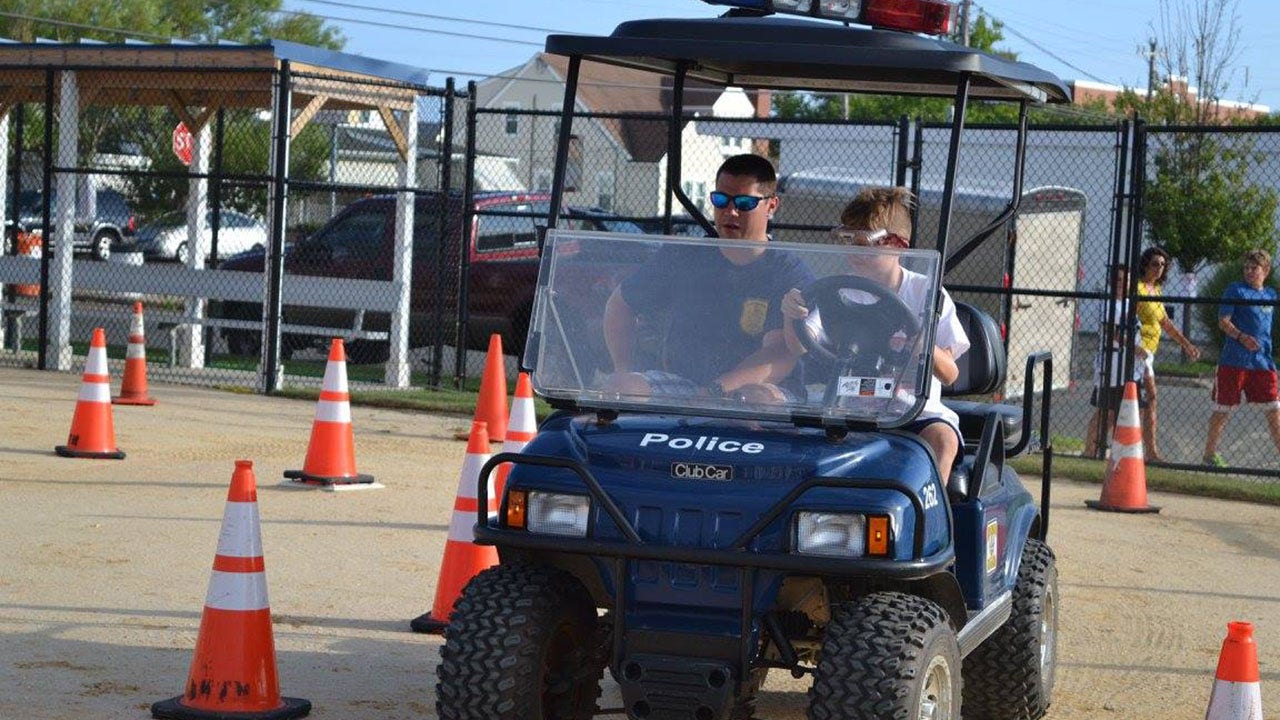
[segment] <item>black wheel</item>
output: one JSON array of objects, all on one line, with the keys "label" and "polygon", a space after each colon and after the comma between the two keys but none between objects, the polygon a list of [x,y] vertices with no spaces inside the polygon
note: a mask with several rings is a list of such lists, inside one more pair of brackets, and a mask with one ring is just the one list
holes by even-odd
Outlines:
[{"label": "black wheel", "polygon": [[259,357],[261,353],[261,337],[259,333],[243,330],[226,330],[225,335],[230,353],[236,356]]},{"label": "black wheel", "polygon": [[175,261],[180,264],[184,265],[187,263],[189,254],[189,245],[187,241],[182,241],[177,247],[175,253]]},{"label": "black wheel", "polygon": [[921,331],[920,319],[893,290],[866,278],[842,275],[822,278],[809,284],[801,293],[810,310],[810,316],[802,321],[792,321],[797,337],[812,356],[831,364],[847,365],[873,375],[891,354],[891,338],[900,331],[908,338],[915,338]]},{"label": "black wheel", "polygon": [[1050,548],[1038,540],[1028,539],[1022,555],[1011,615],[1004,625],[972,652],[964,661],[964,705],[966,718],[976,720],[1032,720],[1042,717],[1049,706],[1055,681],[1058,598],[1057,575],[1054,556]]},{"label": "black wheel", "polygon": [[561,570],[523,563],[498,565],[479,574],[466,586],[449,619],[437,675],[437,710],[440,720],[587,720],[595,711],[604,661],[595,650],[596,614],[581,583]]},{"label": "black wheel", "polygon": [[956,636],[941,607],[926,598],[895,592],[880,592],[833,606],[809,696],[810,702],[808,717],[812,720],[892,719],[897,720],[960,720],[961,684],[961,663]]},{"label": "black wheel", "polygon": [[111,254],[111,249],[113,244],[117,239],[115,235],[110,232],[102,231],[93,237],[90,248],[92,257],[97,260],[104,261],[108,260]]},{"label": "black wheel", "polygon": [[389,343],[369,340],[358,340],[346,345],[346,353],[349,361],[353,364],[381,364],[388,361],[390,348]]}]

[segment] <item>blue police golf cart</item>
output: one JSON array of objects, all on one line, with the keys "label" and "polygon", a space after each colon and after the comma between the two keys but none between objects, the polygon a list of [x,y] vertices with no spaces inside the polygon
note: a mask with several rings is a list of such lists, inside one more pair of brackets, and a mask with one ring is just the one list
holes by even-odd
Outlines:
[{"label": "blue police golf cart", "polygon": [[[522,453],[494,455],[479,481],[476,542],[497,546],[501,561],[469,582],[449,619],[438,672],[437,707],[441,720],[523,720],[620,716],[642,720],[751,718],[756,694],[769,670],[811,677],[807,717],[818,719],[891,718],[1039,718],[1050,704],[1054,684],[1058,594],[1054,556],[1046,541],[1050,490],[1048,433],[1052,360],[1046,352],[1028,357],[1022,406],[946,398],[960,419],[964,449],[945,483],[929,446],[909,430],[929,394],[939,290],[949,262],[968,253],[947,251],[950,208],[967,103],[973,99],[1014,102],[1021,109],[1012,194],[994,228],[1018,212],[1029,104],[1069,101],[1069,89],[1047,71],[943,41],[951,6],[936,0],[722,0],[733,7],[718,18],[626,22],[607,37],[551,35],[545,49],[570,58],[551,206],[524,363],[538,393],[556,409]],[[703,216],[681,189],[680,141],[685,81],[769,89],[888,93],[955,98],[937,246],[928,249],[716,240],[671,235],[653,236],[567,231],[558,226],[580,63],[585,60],[669,74],[674,92],[666,178],[668,193],[695,219]],[[726,393],[703,382],[708,359],[699,342],[721,331],[727,311],[714,300],[735,253],[759,255],[751,267],[800,269],[811,313],[788,328],[806,350],[788,377]],[[682,291],[680,337],[664,334],[671,317],[649,318],[635,340],[637,352],[655,367],[679,367],[684,382],[620,383],[603,338],[607,294],[603,276],[648,296]],[[990,316],[961,303],[956,312],[971,342],[948,396],[981,396],[1003,386],[1006,363],[1000,330]],[[1006,461],[1029,450],[1036,394],[1043,466],[1038,504]],[[887,263],[898,267],[917,289],[910,296],[867,278]],[[494,469],[512,463],[496,515],[486,513]],[[622,707],[598,707],[605,669],[619,684]],[[765,322],[777,297],[741,311],[741,322]],[[682,289],[702,278],[713,291]]]}]

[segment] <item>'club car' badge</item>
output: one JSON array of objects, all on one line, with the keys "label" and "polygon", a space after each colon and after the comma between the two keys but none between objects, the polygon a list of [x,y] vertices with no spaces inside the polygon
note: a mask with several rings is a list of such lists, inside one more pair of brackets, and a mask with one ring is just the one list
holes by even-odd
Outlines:
[{"label": "'club car' badge", "polygon": [[678,461],[671,464],[671,476],[678,479],[729,481],[733,479],[733,466]]}]

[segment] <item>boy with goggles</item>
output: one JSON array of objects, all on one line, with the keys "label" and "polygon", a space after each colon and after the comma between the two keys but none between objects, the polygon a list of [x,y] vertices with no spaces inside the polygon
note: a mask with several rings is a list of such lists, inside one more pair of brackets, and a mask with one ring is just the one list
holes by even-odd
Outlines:
[{"label": "boy with goggles", "polygon": [[[930,382],[928,398],[916,420],[906,428],[920,435],[933,451],[944,484],[948,482],[951,469],[963,443],[959,428],[959,417],[941,402],[941,386],[955,381],[960,373],[956,360],[968,350],[970,342],[956,314],[955,304],[945,290],[940,290],[941,304],[932,357],[934,382]],[[909,191],[901,187],[864,188],[844,209],[840,217],[841,225],[831,230],[832,242],[869,247],[908,248],[911,235],[911,205],[914,199]],[[856,259],[855,274],[893,289],[909,308],[920,308],[926,305],[930,288],[926,277],[900,266],[897,253],[885,253]],[[810,314],[800,290],[792,287],[782,297],[782,313],[789,320],[802,320]],[[789,348],[797,354],[806,352],[790,321],[784,324],[784,338]],[[804,359],[807,372],[835,375],[835,368],[813,368],[814,359]]]}]

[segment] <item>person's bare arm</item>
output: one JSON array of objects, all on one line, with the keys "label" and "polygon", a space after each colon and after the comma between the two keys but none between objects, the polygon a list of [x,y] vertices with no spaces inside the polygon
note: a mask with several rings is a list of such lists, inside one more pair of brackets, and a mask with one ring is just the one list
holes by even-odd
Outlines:
[{"label": "person's bare arm", "polygon": [[603,325],[606,346],[614,366],[615,372],[630,372],[633,368],[636,315],[622,295],[620,287],[614,289],[606,303]]},{"label": "person's bare arm", "polygon": [[802,320],[808,316],[808,310],[804,303],[802,295],[798,289],[793,288],[782,297],[781,310],[784,317],[783,330],[784,341],[788,349],[798,357],[807,352],[796,333],[793,320]]},{"label": "person's bare arm", "polygon": [[1161,320],[1161,328],[1175,340],[1192,360],[1198,359],[1200,355],[1200,349],[1195,345],[1177,328],[1176,324],[1166,317]]},{"label": "person's bare arm", "polygon": [[770,330],[763,338],[762,347],[743,360],[731,370],[721,375],[716,379],[725,391],[732,391],[744,385],[779,382],[790,374],[799,356],[787,346],[782,330]]},{"label": "person's bare arm", "polygon": [[1231,320],[1230,315],[1226,316],[1221,316],[1218,323],[1225,336],[1234,339],[1251,352],[1255,352],[1261,347],[1257,339],[1240,331]]},{"label": "person's bare arm", "polygon": [[943,385],[950,385],[955,382],[959,374],[958,366],[950,349],[935,346],[933,354],[933,373]]}]

